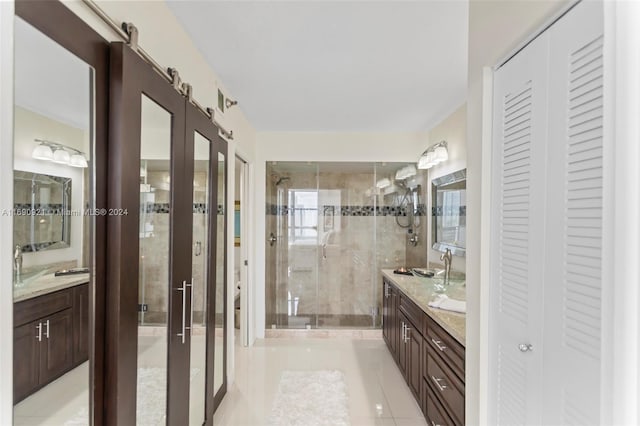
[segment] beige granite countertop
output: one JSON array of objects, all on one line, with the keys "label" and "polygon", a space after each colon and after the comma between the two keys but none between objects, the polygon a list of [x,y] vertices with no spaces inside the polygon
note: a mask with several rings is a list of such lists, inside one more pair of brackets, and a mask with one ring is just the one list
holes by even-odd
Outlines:
[{"label": "beige granite countertop", "polygon": [[[443,279],[433,278],[420,278],[412,276],[398,274],[394,274],[392,269],[383,269],[382,273],[385,278],[390,281],[397,287],[430,317],[441,326],[453,337],[465,347],[465,325],[466,315],[459,313],[429,307],[428,304],[433,298],[437,294],[434,290],[434,284],[441,283]],[[451,285],[446,287],[444,294],[448,295],[451,299],[466,300],[466,288],[463,286],[464,280],[453,280]]]},{"label": "beige granite countertop", "polygon": [[51,273],[39,276],[35,276],[30,279],[26,279],[21,285],[14,285],[14,303],[30,299],[39,296],[61,290],[81,284],[89,282],[89,273],[63,276],[56,277]]}]

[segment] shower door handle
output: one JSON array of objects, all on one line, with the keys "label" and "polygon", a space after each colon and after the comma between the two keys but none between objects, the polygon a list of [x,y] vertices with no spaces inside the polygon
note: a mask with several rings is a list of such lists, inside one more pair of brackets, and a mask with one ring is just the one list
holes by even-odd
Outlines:
[{"label": "shower door handle", "polygon": [[199,241],[198,240],[195,244],[195,256],[200,256],[202,253],[202,243]]},{"label": "shower door handle", "polygon": [[326,248],[326,244],[323,244],[322,247],[322,255],[323,259],[327,259]]}]

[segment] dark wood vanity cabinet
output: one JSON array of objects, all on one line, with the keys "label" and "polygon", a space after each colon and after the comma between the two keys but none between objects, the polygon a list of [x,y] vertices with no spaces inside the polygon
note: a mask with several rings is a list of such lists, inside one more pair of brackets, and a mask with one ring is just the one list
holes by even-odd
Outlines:
[{"label": "dark wood vanity cabinet", "polygon": [[465,400],[464,379],[465,351],[463,346],[389,281],[383,278],[383,337],[393,357],[406,380],[409,387],[424,413],[429,425],[463,425]]},{"label": "dark wood vanity cabinet", "polygon": [[14,403],[18,402],[88,359],[88,284],[82,284],[77,286],[14,303]]}]

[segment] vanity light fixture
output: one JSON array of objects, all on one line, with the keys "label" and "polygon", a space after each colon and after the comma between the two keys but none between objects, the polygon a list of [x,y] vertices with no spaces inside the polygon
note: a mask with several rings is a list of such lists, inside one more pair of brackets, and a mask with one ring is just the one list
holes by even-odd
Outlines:
[{"label": "vanity light fixture", "polygon": [[437,164],[444,161],[448,160],[448,145],[445,140],[433,145],[423,152],[419,160],[417,165],[418,169],[428,169]]},{"label": "vanity light fixture", "polygon": [[389,178],[385,178],[378,180],[376,183],[376,187],[382,189],[390,186],[391,184],[391,182]]},{"label": "vanity light fixture", "polygon": [[407,179],[416,175],[417,173],[416,167],[412,164],[410,164],[402,168],[397,171],[395,176],[395,180],[403,180]]},{"label": "vanity light fixture", "polygon": [[34,139],[38,144],[32,153],[32,158],[42,160],[55,162],[55,163],[68,165],[72,167],[84,168],[88,168],[88,163],[84,154],[80,151],[60,143],[39,139]]},{"label": "vanity light fixture", "polygon": [[32,154],[32,158],[42,160],[49,161],[53,160],[53,152],[51,148],[47,145],[43,143],[41,143],[33,150]]}]

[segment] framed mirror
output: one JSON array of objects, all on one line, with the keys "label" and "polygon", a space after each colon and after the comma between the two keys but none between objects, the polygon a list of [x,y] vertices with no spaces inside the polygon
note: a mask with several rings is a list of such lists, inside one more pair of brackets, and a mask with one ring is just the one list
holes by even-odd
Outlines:
[{"label": "framed mirror", "polygon": [[466,249],[466,168],[432,180],[432,249],[443,252],[449,249],[453,255],[465,257]]},{"label": "framed mirror", "polygon": [[65,248],[70,247],[70,220],[72,209],[72,179],[67,177],[55,176],[24,171],[14,170],[14,244],[20,247],[23,253]]}]

